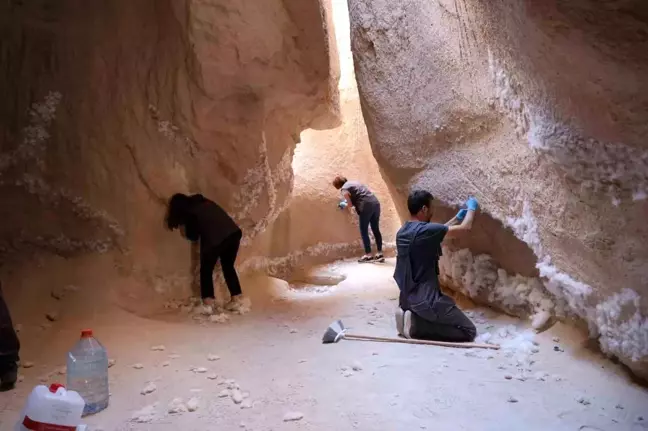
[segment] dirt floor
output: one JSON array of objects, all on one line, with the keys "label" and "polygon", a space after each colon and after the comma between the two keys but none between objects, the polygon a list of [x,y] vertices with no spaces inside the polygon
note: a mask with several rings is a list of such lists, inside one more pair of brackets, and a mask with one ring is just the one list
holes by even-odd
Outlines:
[{"label": "dirt floor", "polygon": [[[80,327],[91,326],[116,363],[110,369],[111,399],[109,409],[85,420],[97,430],[360,430],[364,431],[407,430],[648,430],[648,391],[632,383],[620,368],[588,349],[583,335],[560,324],[533,338],[527,324],[487,309],[469,310],[481,334],[503,344],[501,351],[471,350],[350,341],[324,346],[320,338],[331,321],[339,318],[356,333],[394,336],[393,311],[397,303],[397,289],[392,279],[394,260],[381,264],[336,263],[324,269],[347,277],[337,286],[305,286],[295,290],[282,281],[265,277],[246,278],[244,286],[254,301],[250,314],[231,316],[227,323],[211,323],[177,308],[153,318],[142,318],[113,307],[96,305],[83,319],[68,317],[42,327],[38,322],[20,322],[24,362],[33,361],[35,366],[21,370],[24,379],[14,392],[0,394],[0,430],[11,430],[29,390],[41,380],[65,381],[57,372],[65,363],[65,353],[77,339]],[[169,404],[178,397],[186,407],[190,398],[199,403],[194,412],[169,413]],[[69,292],[70,305],[91,293]],[[152,381],[157,390],[144,396],[140,391]],[[164,351],[150,349],[163,344]]]}]

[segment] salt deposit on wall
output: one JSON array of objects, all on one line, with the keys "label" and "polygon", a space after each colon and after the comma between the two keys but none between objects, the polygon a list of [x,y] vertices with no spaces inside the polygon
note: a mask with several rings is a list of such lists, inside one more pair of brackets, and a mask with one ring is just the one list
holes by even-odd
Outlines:
[{"label": "salt deposit on wall", "polygon": [[510,314],[523,317],[529,317],[534,328],[539,329],[545,325],[550,318],[554,316],[565,317],[566,310],[562,301],[557,301],[547,290],[540,279],[531,277],[525,277],[518,274],[513,275],[498,266],[490,256],[483,254],[474,256],[467,248],[454,251],[444,247],[443,257],[440,261],[441,280],[444,285],[451,287],[470,297],[485,303],[494,304]]},{"label": "salt deposit on wall", "polygon": [[537,234],[537,222],[531,212],[529,204],[525,201],[522,217],[518,219],[509,219],[509,223],[518,237],[529,244],[540,258],[537,265],[546,288],[556,298],[566,303],[569,310],[585,320],[589,325],[591,337],[598,337],[603,350],[607,353],[623,357],[630,357],[635,362],[648,361],[648,318],[642,313],[639,294],[630,288],[623,288],[620,293],[612,295],[601,303],[596,304],[596,298],[592,298],[593,288],[586,284],[575,280],[567,274],[563,273],[551,264],[551,259],[549,255],[543,255],[543,249]]},{"label": "salt deposit on wall", "polygon": [[526,137],[529,145],[539,156],[548,158],[552,163],[562,168],[569,177],[578,182],[581,187],[608,195],[612,204],[618,206],[622,199],[643,200],[648,196],[648,150],[627,145],[621,142],[604,142],[591,137],[584,137],[582,131],[574,130],[573,126],[557,121],[548,108],[535,104],[523,96],[521,85],[488,50],[489,68],[494,83],[495,97],[499,105],[515,126],[516,133],[522,138]]},{"label": "salt deposit on wall", "polygon": [[588,324],[591,336],[599,339],[603,351],[612,355],[631,358],[635,362],[647,361],[648,355],[648,318],[642,313],[639,294],[628,287],[599,303],[593,295],[593,287],[575,280],[552,265],[550,255],[544,255],[537,231],[537,224],[529,205],[525,202],[521,218],[509,218],[508,223],[519,238],[531,246],[540,259],[537,264],[540,278],[522,276],[518,274],[511,275],[497,265],[490,256],[483,254],[475,256],[468,249],[452,250],[444,247],[444,253],[440,263],[441,279],[444,284],[478,300],[496,305],[511,314],[524,317],[530,316],[533,328],[539,329],[547,323],[550,318],[581,318]]}]

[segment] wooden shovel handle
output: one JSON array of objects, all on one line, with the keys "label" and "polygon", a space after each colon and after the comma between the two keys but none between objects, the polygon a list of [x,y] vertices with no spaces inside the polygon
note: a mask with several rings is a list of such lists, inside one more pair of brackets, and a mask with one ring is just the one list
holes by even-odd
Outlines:
[{"label": "wooden shovel handle", "polygon": [[382,337],[345,333],[343,338],[358,340],[378,341],[385,342],[390,342],[410,344],[433,345],[438,346],[460,348],[478,348],[498,350],[501,346],[493,344],[486,344],[467,342],[448,342],[427,340],[409,339],[402,338]]}]

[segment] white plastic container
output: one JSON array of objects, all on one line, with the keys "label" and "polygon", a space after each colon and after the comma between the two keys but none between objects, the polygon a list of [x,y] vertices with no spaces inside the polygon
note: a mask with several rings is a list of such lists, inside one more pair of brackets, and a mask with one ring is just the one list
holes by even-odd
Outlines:
[{"label": "white plastic container", "polygon": [[68,354],[67,363],[67,389],[77,391],[85,402],[84,415],[94,414],[106,408],[109,403],[108,362],[107,352],[98,340],[94,338],[91,330],[83,330],[81,338]]},{"label": "white plastic container", "polygon": [[26,405],[14,430],[22,431],[48,429],[64,431],[75,431],[81,424],[81,418],[85,403],[81,397],[77,392],[65,390],[65,387],[59,384],[52,384],[49,388],[43,385],[36,386],[28,397]]}]

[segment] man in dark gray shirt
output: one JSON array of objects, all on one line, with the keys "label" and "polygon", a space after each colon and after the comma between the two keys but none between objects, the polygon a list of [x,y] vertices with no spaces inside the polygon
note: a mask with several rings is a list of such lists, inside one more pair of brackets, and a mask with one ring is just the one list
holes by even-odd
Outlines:
[{"label": "man in dark gray shirt", "polygon": [[[379,226],[380,213],[381,211],[380,203],[377,198],[366,185],[356,181],[350,181],[342,176],[336,176],[332,183],[334,187],[342,192],[345,204],[339,207],[345,209],[355,208],[359,218],[360,232],[363,243],[365,254],[359,261],[363,263],[376,261],[380,262],[384,262],[384,257],[382,251],[382,238]],[[371,254],[371,244],[369,236],[369,227],[371,227],[376,242],[377,252],[373,257]]]},{"label": "man in dark gray shirt", "polygon": [[445,238],[471,229],[475,211],[479,208],[476,199],[470,198],[466,203],[466,209],[461,209],[456,216],[445,224],[431,223],[433,194],[423,190],[412,191],[408,198],[408,207],[411,217],[401,228],[397,234],[396,241],[398,255],[394,277],[400,290],[399,307],[396,313],[396,323],[399,334],[407,338],[416,338],[443,341],[464,342],[473,341],[476,335],[476,328],[467,316],[458,308],[453,300],[441,292],[438,278],[439,272],[438,260],[442,254],[441,243]]}]

